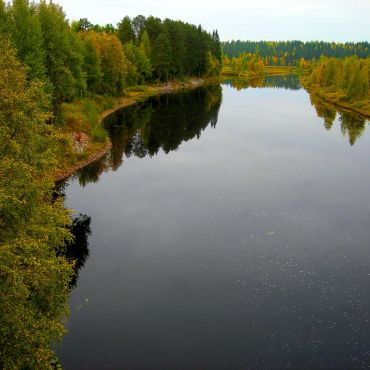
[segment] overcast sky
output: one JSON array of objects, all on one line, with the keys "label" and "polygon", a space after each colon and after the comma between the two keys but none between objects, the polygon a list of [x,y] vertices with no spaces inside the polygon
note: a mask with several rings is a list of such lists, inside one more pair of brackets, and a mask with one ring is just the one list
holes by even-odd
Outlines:
[{"label": "overcast sky", "polygon": [[183,1],[169,0],[108,0],[104,1],[94,0],[53,0],[63,7],[68,19],[73,20],[85,17],[93,23],[103,24],[110,23],[115,24],[126,15],[133,17],[139,14],[146,16],[152,15],[161,18],[179,19],[190,23],[201,24],[207,30],[218,29],[221,40],[239,39],[260,40],[293,40],[356,41],[370,41],[370,0],[205,0],[187,0]]}]

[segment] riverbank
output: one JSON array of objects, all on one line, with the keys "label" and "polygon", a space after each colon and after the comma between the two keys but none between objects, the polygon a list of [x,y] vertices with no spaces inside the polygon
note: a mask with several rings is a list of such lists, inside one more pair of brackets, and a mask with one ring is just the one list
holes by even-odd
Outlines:
[{"label": "riverbank", "polygon": [[62,108],[64,121],[64,126],[60,133],[61,138],[60,143],[58,164],[53,176],[55,181],[60,181],[70,176],[77,171],[92,163],[103,156],[111,149],[112,145],[102,125],[102,121],[108,116],[118,110],[132,105],[154,96],[176,92],[183,90],[189,90],[215,83],[220,83],[223,79],[217,78],[200,79],[194,78],[183,81],[173,81],[166,84],[160,84],[131,87],[127,89],[125,95],[117,98],[98,96],[94,98],[78,99],[71,103],[64,104]]},{"label": "riverbank", "polygon": [[339,108],[356,113],[358,113],[370,119],[370,99],[359,101],[350,101],[346,99],[346,95],[344,91],[338,90],[334,90],[331,88],[324,88],[317,85],[308,83],[306,76],[302,76],[300,80],[302,85],[310,94],[314,94],[321,99]]}]

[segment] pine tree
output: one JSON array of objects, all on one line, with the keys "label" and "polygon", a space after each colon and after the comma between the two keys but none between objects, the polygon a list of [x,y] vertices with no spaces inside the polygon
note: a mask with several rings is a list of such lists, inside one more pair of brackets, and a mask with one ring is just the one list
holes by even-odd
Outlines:
[{"label": "pine tree", "polygon": [[149,59],[151,55],[151,45],[150,40],[148,34],[146,30],[144,30],[141,36],[140,41],[140,48],[145,54]]},{"label": "pine tree", "polygon": [[136,41],[136,37],[132,27],[132,23],[130,17],[126,16],[118,23],[117,28],[117,35],[123,45],[129,42],[131,42],[135,43]]},{"label": "pine tree", "polygon": [[172,59],[172,53],[170,41],[167,33],[161,33],[156,40],[153,46],[152,55],[152,63],[154,71],[160,81],[164,76],[167,83],[168,81],[169,75],[171,67]]}]

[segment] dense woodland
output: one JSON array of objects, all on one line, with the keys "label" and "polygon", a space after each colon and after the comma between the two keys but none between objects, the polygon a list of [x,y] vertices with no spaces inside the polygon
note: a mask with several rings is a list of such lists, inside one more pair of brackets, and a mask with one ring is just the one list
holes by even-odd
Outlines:
[{"label": "dense woodland", "polygon": [[314,93],[325,99],[335,103],[345,108],[348,108],[357,112],[370,116],[370,58],[364,59],[360,59],[356,57],[351,57],[343,59],[322,57],[318,62],[308,67],[302,76],[301,80],[304,85]]},{"label": "dense woodland", "polygon": [[342,91],[348,99],[357,100],[361,100],[369,98],[369,60],[353,58],[340,59],[332,58],[323,58],[314,66],[311,74],[308,80],[311,83],[322,87],[331,88],[336,91]]},{"label": "dense woodland", "polygon": [[86,18],[69,24],[62,9],[59,5],[49,2],[32,3],[27,0],[14,0],[9,6],[0,0],[0,31],[9,38],[17,51],[17,58],[29,67],[28,76],[32,79],[36,78],[45,82],[46,89],[52,94],[54,107],[58,107],[60,103],[93,93],[118,96],[123,93],[125,86],[140,84],[156,80],[165,81],[186,76],[204,77],[218,74],[221,66],[221,47],[217,31],[211,34],[205,31],[201,27],[167,19],[162,21],[158,18],[138,16],[133,19],[125,17],[115,26],[109,24],[103,27],[91,24]]},{"label": "dense woodland", "polygon": [[52,170],[55,165],[57,137],[52,125],[47,123],[51,117],[50,108],[50,100],[42,83],[38,80],[29,80],[26,67],[17,60],[15,51],[7,40],[1,39],[0,48],[0,247],[0,369],[51,369],[54,357],[50,349],[50,340],[58,338],[65,332],[61,318],[67,311],[68,284],[73,274],[72,264],[58,254],[63,250],[65,241],[71,238],[67,226],[70,221],[69,212],[63,208],[61,200],[53,198],[53,187]]},{"label": "dense woodland", "polygon": [[224,55],[230,58],[237,57],[244,54],[250,57],[255,56],[262,60],[265,65],[294,66],[302,59],[309,61],[317,60],[324,56],[338,58],[343,58],[355,55],[360,58],[366,58],[370,56],[370,46],[369,42],[349,43],[333,43],[318,41],[305,42],[299,41],[230,41],[222,43]]},{"label": "dense woodland", "polygon": [[[60,5],[45,2],[33,3],[26,0],[15,0],[8,4],[0,0],[0,263],[0,368],[49,369],[57,367],[50,344],[64,333],[62,318],[68,311],[66,303],[78,266],[66,249],[66,245],[73,245],[71,230],[80,225],[84,235],[89,233],[89,220],[83,217],[71,224],[71,215],[63,206],[62,199],[55,194],[52,172],[60,155],[61,142],[69,143],[60,127],[69,123],[61,119],[65,103],[81,100],[89,116],[96,107],[89,107],[90,98],[101,95],[115,97],[123,95],[128,87],[191,77],[204,78],[218,76],[224,59],[217,31],[210,33],[197,26],[179,21],[139,16],[132,19],[125,17],[116,25],[95,26],[85,19],[69,23]],[[263,71],[266,65],[288,65],[300,63],[311,84],[338,91],[349,100],[366,100],[369,96],[369,63],[364,58],[369,56],[369,43],[343,44],[287,42],[238,42],[223,43],[226,58],[239,57],[241,65],[258,73]],[[182,141],[199,135],[210,122],[215,126],[222,92],[218,86],[211,90],[197,92],[193,112],[182,111],[182,116],[178,116],[179,108],[187,106],[187,102],[180,99],[169,105],[159,98],[155,114],[149,104],[139,111],[136,107],[129,111],[130,122],[120,128],[123,139],[112,152],[112,167],[118,166],[124,152],[128,155],[154,155],[160,149],[166,151],[175,150]],[[148,117],[143,127],[131,127],[138,115]],[[333,59],[320,59],[321,55],[340,58],[352,55],[358,56],[341,60]],[[160,137],[158,128],[164,126],[170,136]]]},{"label": "dense woodland", "polygon": [[[73,244],[71,231],[76,230],[76,222],[71,223],[71,215],[63,206],[63,201],[54,191],[53,171],[63,151],[60,142],[69,143],[68,137],[57,119],[64,104],[81,97],[85,98],[97,95],[117,96],[123,94],[128,86],[154,82],[167,82],[174,78],[214,76],[219,73],[221,66],[221,50],[217,32],[210,34],[198,26],[175,21],[139,16],[131,20],[127,16],[116,26],[93,26],[85,19],[69,24],[60,6],[50,2],[31,3],[26,0],[15,0],[8,5],[0,1],[0,246],[0,369],[52,369],[58,366],[50,344],[61,337],[65,331],[62,319],[68,313],[67,300],[79,264],[67,250]],[[83,219],[78,222],[84,225],[88,234],[87,220]]]}]

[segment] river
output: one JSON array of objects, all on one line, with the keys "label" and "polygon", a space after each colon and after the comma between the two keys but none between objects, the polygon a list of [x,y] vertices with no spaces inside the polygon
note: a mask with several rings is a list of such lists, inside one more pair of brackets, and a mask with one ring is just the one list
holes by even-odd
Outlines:
[{"label": "river", "polygon": [[64,369],[260,369],[367,368],[370,362],[370,132],[366,128],[368,123],[360,116],[336,110],[312,97],[301,88],[295,75],[251,81],[227,81],[221,86],[211,86],[173,95],[164,95],[118,112],[105,121],[114,146],[107,156],[76,174],[64,186],[65,206],[75,210],[79,249],[75,251],[78,258],[78,269],[70,299],[71,314],[67,323],[68,332],[58,352]]}]

